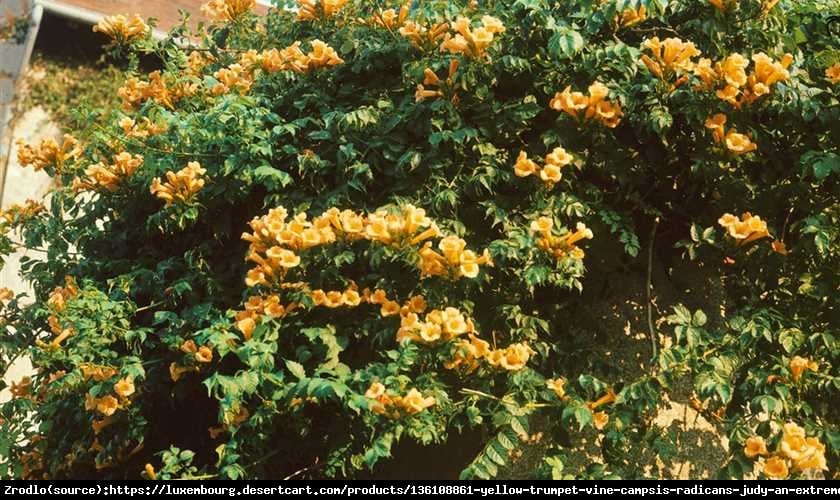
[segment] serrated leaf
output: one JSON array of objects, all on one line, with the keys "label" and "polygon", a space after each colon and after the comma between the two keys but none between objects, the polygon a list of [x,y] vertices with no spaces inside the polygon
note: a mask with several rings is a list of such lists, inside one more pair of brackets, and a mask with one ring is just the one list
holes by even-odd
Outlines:
[{"label": "serrated leaf", "polygon": [[300,363],[290,360],[286,360],[285,364],[290,373],[299,379],[302,379],[306,377],[305,369]]},{"label": "serrated leaf", "polygon": [[486,447],[485,451],[485,455],[491,460],[501,466],[503,466],[507,463],[503,456],[499,451],[494,448],[494,443],[492,443]]},{"label": "serrated leaf", "polygon": [[513,417],[510,422],[510,426],[516,434],[520,437],[528,435],[527,424],[527,420],[523,417]]}]

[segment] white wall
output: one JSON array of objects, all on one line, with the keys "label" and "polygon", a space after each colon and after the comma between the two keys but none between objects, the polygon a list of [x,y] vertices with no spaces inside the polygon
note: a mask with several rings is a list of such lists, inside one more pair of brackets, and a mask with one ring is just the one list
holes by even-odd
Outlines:
[{"label": "white wall", "polygon": [[[23,169],[16,161],[16,152],[13,142],[20,137],[30,143],[49,136],[58,136],[58,127],[51,123],[46,113],[39,108],[30,111],[16,120],[12,121],[15,96],[21,74],[25,69],[33,47],[41,15],[41,8],[35,5],[27,37],[23,44],[0,42],[0,199],[2,208],[31,199],[42,200],[51,185],[51,179],[42,172],[35,172],[30,168]],[[18,252],[6,258],[4,267],[0,273],[0,287],[9,287],[17,293],[30,292],[30,288],[19,278],[20,258],[26,253]],[[33,372],[29,358],[22,357],[4,374],[0,373],[7,383],[19,380],[24,376]],[[19,16],[29,11],[32,4],[24,0],[0,0],[0,14],[10,13]],[[5,401],[10,397],[8,391],[1,391],[0,402]]]}]

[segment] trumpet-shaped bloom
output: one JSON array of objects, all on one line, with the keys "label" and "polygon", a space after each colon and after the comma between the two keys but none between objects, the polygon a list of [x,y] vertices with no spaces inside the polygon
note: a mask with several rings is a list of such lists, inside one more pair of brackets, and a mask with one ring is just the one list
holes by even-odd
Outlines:
[{"label": "trumpet-shaped bloom", "polygon": [[120,15],[109,16],[104,18],[93,27],[93,31],[102,33],[121,43],[127,43],[137,39],[143,38],[149,31],[149,27],[142,19],[139,15],[135,14],[130,16]]},{"label": "trumpet-shaped bloom", "polygon": [[757,145],[750,140],[749,136],[739,133],[734,130],[730,130],[726,135],[724,141],[727,149],[734,154],[739,155],[751,152],[757,150]]},{"label": "trumpet-shaped bloom", "polygon": [[524,151],[521,151],[514,166],[514,172],[517,177],[526,177],[534,174],[538,172],[539,166],[533,161],[529,159]]},{"label": "trumpet-shaped bloom", "polygon": [[764,438],[757,436],[752,436],[746,440],[744,448],[744,454],[749,458],[754,458],[758,456],[767,456],[768,452]]},{"label": "trumpet-shaped bloom", "polygon": [[234,20],[251,10],[256,4],[256,0],[212,0],[201,7],[201,12],[212,20],[219,22],[226,22]]},{"label": "trumpet-shaped bloom", "polygon": [[743,214],[740,218],[730,214],[725,214],[718,219],[718,223],[722,226],[727,229],[727,234],[734,239],[739,246],[765,237],[769,237],[770,235],[767,229],[767,223],[758,216],[754,216],[748,212]]},{"label": "trumpet-shaped bloom", "polygon": [[800,356],[795,356],[790,360],[789,367],[794,381],[798,381],[807,370],[817,372],[819,367],[816,362]]},{"label": "trumpet-shaped bloom", "polygon": [[675,76],[691,72],[694,68],[693,58],[701,54],[692,42],[685,42],[678,38],[670,38],[660,41],[659,36],[644,40],[642,47],[650,53],[650,57],[643,54],[642,61],[653,74],[659,78],[670,79]]},{"label": "trumpet-shaped bloom", "polygon": [[789,469],[785,460],[777,456],[773,456],[766,461],[763,468],[763,473],[768,477],[772,479],[784,479],[788,477],[789,473]]},{"label": "trumpet-shaped bloom", "polygon": [[150,187],[150,192],[160,199],[165,201],[167,207],[175,203],[184,203],[190,201],[204,186],[206,181],[202,176],[206,173],[206,169],[202,168],[198,162],[189,162],[188,166],[177,172],[166,172],[166,181],[162,182],[160,178],[155,178]]},{"label": "trumpet-shaped bloom", "polygon": [[126,398],[132,395],[135,391],[135,386],[132,377],[126,377],[116,382],[114,386],[114,392],[122,398]]},{"label": "trumpet-shaped bloom", "polygon": [[549,103],[549,107],[557,111],[561,111],[580,121],[594,120],[607,127],[614,128],[619,124],[623,113],[619,104],[615,102],[608,101],[609,89],[604,85],[597,81],[589,86],[589,96],[585,95],[581,92],[571,91],[571,87],[567,87],[561,92],[556,93]]},{"label": "trumpet-shaped bloom", "polygon": [[561,399],[565,398],[566,393],[565,388],[566,380],[562,378],[557,378],[553,379],[547,379],[546,384],[547,388],[553,391],[557,397]]},{"label": "trumpet-shaped bloom", "polygon": [[825,76],[831,83],[835,85],[840,83],[840,63],[836,63],[825,70]]}]

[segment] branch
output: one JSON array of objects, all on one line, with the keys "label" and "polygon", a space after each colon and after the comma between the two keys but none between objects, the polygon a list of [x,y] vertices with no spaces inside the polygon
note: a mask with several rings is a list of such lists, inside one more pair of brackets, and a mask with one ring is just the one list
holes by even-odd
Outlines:
[{"label": "branch", "polygon": [[293,478],[311,470],[321,468],[323,465],[318,462],[317,458],[315,463],[309,466],[299,470],[283,478],[284,481],[293,479]]}]

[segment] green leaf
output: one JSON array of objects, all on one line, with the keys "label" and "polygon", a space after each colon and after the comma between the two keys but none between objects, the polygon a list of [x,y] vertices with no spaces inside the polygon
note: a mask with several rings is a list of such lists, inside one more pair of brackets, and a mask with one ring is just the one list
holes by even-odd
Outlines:
[{"label": "green leaf", "polygon": [[515,434],[513,437],[513,439],[504,432],[500,432],[497,437],[498,442],[500,443],[505,450],[510,451],[516,448],[516,444],[515,439],[517,439]]},{"label": "green leaf", "polygon": [[551,457],[545,457],[544,460],[549,466],[551,468],[551,472],[552,480],[559,480],[563,478],[562,473],[564,468],[564,464],[562,460],[559,456],[555,456]]},{"label": "green leaf", "polygon": [[799,329],[793,328],[781,330],[778,335],[778,339],[784,350],[788,353],[793,353],[802,345],[805,340],[805,336]]},{"label": "green leaf", "polygon": [[510,426],[516,434],[516,435],[520,437],[528,435],[528,423],[527,418],[523,417],[513,417],[510,422]]},{"label": "green leaf", "polygon": [[579,425],[579,430],[581,430],[592,422],[593,418],[592,411],[588,408],[584,406],[580,406],[574,409],[574,416]]},{"label": "green leaf", "polygon": [[254,175],[256,179],[264,184],[270,189],[282,188],[292,183],[292,177],[287,173],[281,170],[268,165],[262,165],[254,170]]},{"label": "green leaf", "polygon": [[501,466],[503,466],[507,463],[504,457],[494,446],[492,442],[485,450],[485,453],[492,461]]},{"label": "green leaf", "polygon": [[697,327],[701,327],[705,325],[707,321],[707,318],[705,314],[702,310],[696,310],[693,316],[692,324]]},{"label": "green leaf", "polygon": [[285,364],[290,373],[299,379],[303,379],[307,376],[304,368],[300,363],[290,360],[286,360]]},{"label": "green leaf", "polygon": [[822,180],[832,173],[840,172],[840,155],[833,153],[825,153],[823,156],[813,163],[813,168],[814,174],[817,180]]},{"label": "green leaf", "polygon": [[584,40],[580,33],[570,28],[561,28],[553,35],[549,41],[549,51],[554,55],[562,59],[568,59],[575,55],[584,45]]},{"label": "green leaf", "polygon": [[668,321],[672,324],[685,325],[691,325],[692,321],[692,316],[690,311],[682,304],[677,304],[679,305],[674,306],[674,314],[668,317]]},{"label": "green leaf", "polygon": [[700,225],[696,224],[692,224],[690,228],[690,234],[692,241],[697,242],[701,241],[701,233],[702,229]]}]

